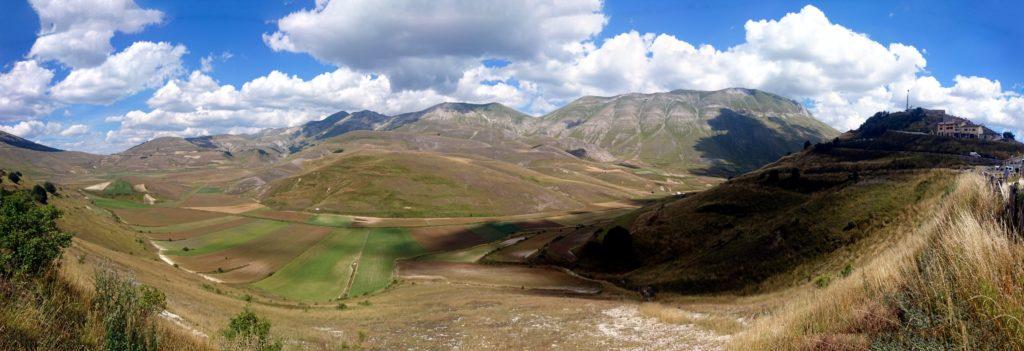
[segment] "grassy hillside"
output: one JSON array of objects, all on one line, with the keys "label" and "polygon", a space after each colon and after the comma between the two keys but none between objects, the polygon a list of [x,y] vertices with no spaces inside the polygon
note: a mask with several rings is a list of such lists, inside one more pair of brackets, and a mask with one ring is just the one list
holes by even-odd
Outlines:
[{"label": "grassy hillside", "polygon": [[351,133],[327,141],[290,157],[288,165],[303,165],[300,170],[287,170],[291,175],[278,180],[271,179],[259,195],[267,205],[282,209],[329,212],[390,217],[439,217],[504,215],[578,209],[588,204],[643,197],[702,188],[715,180],[698,177],[667,174],[646,169],[635,169],[583,160],[557,149],[524,145],[495,145],[473,140],[400,132],[364,132]]},{"label": "grassy hillside", "polygon": [[386,217],[436,217],[485,216],[534,212],[580,207],[581,203],[568,196],[550,191],[544,187],[541,179],[528,179],[528,174],[505,174],[476,164],[472,161],[432,154],[377,152],[346,156],[306,173],[286,179],[272,186],[264,200],[270,206],[294,210],[314,210]]},{"label": "grassy hillside", "polygon": [[1020,306],[1024,303],[1024,294],[1017,283],[1024,279],[1024,268],[1019,259],[1024,252],[1018,233],[1007,229],[1001,217],[1006,201],[1005,190],[996,189],[979,173],[966,173],[958,176],[941,200],[926,205],[930,213],[917,222],[892,224],[901,231],[844,277],[827,286],[796,294],[775,312],[756,322],[749,331],[733,341],[731,348],[737,350],[762,349],[795,350],[819,349],[938,350],[944,349],[985,350],[1018,350],[1024,348],[1024,327],[1018,321],[1024,319]]},{"label": "grassy hillside", "polygon": [[[877,240],[879,229],[919,215],[919,204],[943,195],[951,186],[956,169],[993,161],[971,157],[952,151],[970,149],[989,154],[1024,152],[1020,143],[980,144],[943,138],[934,151],[922,152],[922,136],[892,133],[879,140],[854,139],[818,144],[798,154],[786,157],[757,171],[743,175],[704,192],[646,207],[618,220],[615,224],[625,227],[632,245],[622,255],[628,259],[610,260],[602,246],[611,225],[596,229],[590,244],[578,247],[575,252],[583,257],[572,263],[579,270],[596,276],[619,280],[632,287],[655,286],[667,291],[690,292],[733,291],[756,292],[813,281],[824,270],[841,268],[845,263],[836,256],[866,242]],[[948,150],[940,145],[957,145]]]}]

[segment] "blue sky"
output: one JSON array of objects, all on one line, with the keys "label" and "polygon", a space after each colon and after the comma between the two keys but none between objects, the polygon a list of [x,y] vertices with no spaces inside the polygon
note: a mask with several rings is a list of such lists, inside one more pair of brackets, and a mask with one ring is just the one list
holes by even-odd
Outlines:
[{"label": "blue sky", "polygon": [[946,109],[1002,129],[1024,131],[1024,64],[1024,28],[1014,16],[1024,12],[1021,2],[836,1],[832,2],[760,1],[755,2],[609,1],[441,1],[427,3],[400,1],[186,1],[118,0],[100,7],[91,0],[35,0],[0,2],[6,20],[0,24],[0,97],[0,128],[57,147],[103,153],[115,152],[155,136],[255,131],[261,128],[300,124],[338,110],[374,110],[386,113],[411,112],[443,101],[500,102],[539,116],[580,96],[739,86],[764,89],[803,101],[815,116],[840,129],[853,128],[874,111],[899,108],[909,88],[914,105]]}]

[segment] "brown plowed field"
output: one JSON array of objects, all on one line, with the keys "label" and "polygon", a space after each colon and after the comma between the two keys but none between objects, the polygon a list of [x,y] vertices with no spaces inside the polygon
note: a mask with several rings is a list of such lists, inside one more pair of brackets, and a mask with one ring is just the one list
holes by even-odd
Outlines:
[{"label": "brown plowed field", "polygon": [[524,263],[528,257],[532,255],[541,249],[561,233],[558,231],[550,231],[543,233],[537,234],[527,239],[506,247],[497,250],[489,254],[483,258],[484,261],[510,263]]},{"label": "brown plowed field", "polygon": [[204,220],[224,216],[225,214],[221,213],[202,211],[189,209],[168,207],[149,207],[145,208],[111,209],[121,221],[132,225],[150,227],[157,227],[189,222]]},{"label": "brown plowed field", "polygon": [[256,220],[252,218],[243,218],[245,217],[222,223],[214,224],[182,231],[169,233],[148,233],[147,236],[154,240],[182,240],[223,230],[246,224]]},{"label": "brown plowed field", "polygon": [[238,196],[222,194],[207,194],[199,193],[192,195],[177,205],[180,207],[219,207],[241,205],[252,203],[255,202],[242,198]]},{"label": "brown plowed field", "polygon": [[427,252],[438,251],[446,251],[462,249],[485,243],[485,239],[474,233],[464,226],[443,226],[439,227],[421,227],[415,228],[410,231],[412,238],[424,248]]}]

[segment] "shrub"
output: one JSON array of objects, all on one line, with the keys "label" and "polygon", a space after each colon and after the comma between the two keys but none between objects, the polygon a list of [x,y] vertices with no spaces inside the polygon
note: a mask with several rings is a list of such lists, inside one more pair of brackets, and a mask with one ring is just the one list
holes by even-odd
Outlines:
[{"label": "shrub", "polygon": [[61,231],[57,228],[56,220],[60,215],[60,211],[51,205],[40,206],[35,203],[27,192],[19,191],[3,196],[0,200],[0,276],[9,277],[22,274],[35,276],[52,266],[60,256],[63,249],[70,245],[72,235]]},{"label": "shrub", "polygon": [[11,172],[13,173],[8,173],[8,175],[7,176],[10,181],[14,183],[19,183],[21,178],[21,176],[20,172]]},{"label": "shrub", "polygon": [[841,272],[841,276],[843,277],[847,277],[851,275],[853,270],[853,268],[852,264],[847,264],[843,269]]},{"label": "shrub", "polygon": [[814,285],[818,288],[824,288],[830,285],[831,281],[831,277],[827,275],[820,275],[814,279]]},{"label": "shrub", "polygon": [[43,182],[43,187],[48,193],[56,195],[57,194],[57,190],[56,186],[52,183],[48,181]]},{"label": "shrub", "polygon": [[271,337],[270,333],[271,323],[266,319],[259,316],[247,307],[241,313],[231,319],[227,328],[221,332],[226,342],[224,346],[226,349],[239,350],[248,350],[271,351],[282,350],[282,342]]},{"label": "shrub", "polygon": [[102,323],[104,327],[104,344],[106,350],[156,350],[158,346],[158,336],[156,326],[157,321],[155,317],[165,308],[165,295],[157,289],[146,285],[138,284],[131,279],[122,276],[111,270],[99,270],[96,275],[96,296],[93,302],[94,309],[102,314]]},{"label": "shrub", "polygon": [[47,204],[48,198],[47,192],[42,186],[38,185],[34,185],[31,191],[32,198],[37,202],[43,204]]}]

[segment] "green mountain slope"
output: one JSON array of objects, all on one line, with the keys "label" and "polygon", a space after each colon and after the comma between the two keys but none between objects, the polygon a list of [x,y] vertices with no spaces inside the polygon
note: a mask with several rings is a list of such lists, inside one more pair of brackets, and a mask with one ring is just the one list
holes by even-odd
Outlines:
[{"label": "green mountain slope", "polygon": [[628,94],[611,97],[584,97],[543,117],[535,128],[536,132],[556,137],[569,137],[595,144],[628,161],[676,171],[687,171],[720,176],[736,174],[755,169],[788,153],[799,150],[805,141],[819,142],[838,136],[838,132],[814,118],[796,102],[770,93],[747,89],[727,89],[718,91],[696,91],[678,90],[666,93],[644,94]]}]

